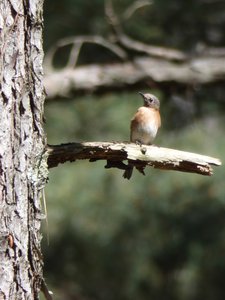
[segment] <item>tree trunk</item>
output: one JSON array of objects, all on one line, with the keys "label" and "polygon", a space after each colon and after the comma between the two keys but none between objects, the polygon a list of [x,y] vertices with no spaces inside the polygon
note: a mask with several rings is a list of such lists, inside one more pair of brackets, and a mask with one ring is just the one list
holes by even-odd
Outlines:
[{"label": "tree trunk", "polygon": [[43,0],[24,1],[20,0],[0,0],[0,110],[0,220],[0,300],[29,299],[38,299],[38,295],[42,281],[42,259],[40,247],[41,236],[40,231],[40,224],[43,217],[41,210],[40,199],[46,180],[47,172],[46,161],[43,155],[46,141],[42,125],[44,97],[42,81],[43,77],[42,62],[43,58],[42,39],[42,22]]}]

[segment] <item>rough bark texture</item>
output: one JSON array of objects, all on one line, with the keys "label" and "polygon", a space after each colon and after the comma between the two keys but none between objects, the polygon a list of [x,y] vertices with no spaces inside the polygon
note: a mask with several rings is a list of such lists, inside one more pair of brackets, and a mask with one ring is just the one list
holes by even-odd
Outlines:
[{"label": "rough bark texture", "polygon": [[[107,160],[106,168],[111,168],[113,167],[125,170],[131,166],[135,166],[140,172],[144,174],[144,169],[147,165],[155,168],[167,170],[175,170],[185,172],[190,172],[205,175],[212,175],[213,171],[211,165],[219,166],[221,163],[218,159],[203,155],[166,148],[158,147],[157,146],[137,145],[133,143],[123,143],[101,142],[86,142],[84,143],[76,143],[57,145],[56,146],[50,145],[48,147],[48,164],[49,168],[56,167],[59,163],[63,163],[67,161],[74,161],[77,159],[89,159],[90,161]],[[129,160],[129,165],[124,164],[123,160]]]},{"label": "rough bark texture", "polygon": [[40,198],[46,179],[46,167],[45,160],[42,154],[45,146],[45,139],[42,124],[44,97],[42,80],[43,76],[42,63],[43,58],[42,41],[42,20],[43,0],[24,1],[20,0],[0,0],[0,111],[1,115],[0,120],[0,299],[10,300],[19,299],[38,299],[38,295],[42,281],[42,259],[40,247],[40,224],[43,217],[40,205]]}]

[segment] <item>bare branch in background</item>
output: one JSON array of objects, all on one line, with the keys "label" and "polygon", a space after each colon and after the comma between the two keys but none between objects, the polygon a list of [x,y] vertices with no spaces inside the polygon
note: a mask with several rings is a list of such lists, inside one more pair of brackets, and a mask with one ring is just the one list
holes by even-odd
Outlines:
[{"label": "bare branch in background", "polygon": [[[208,84],[216,82],[220,82],[225,79],[225,48],[210,48],[200,42],[196,47],[195,52],[191,57],[179,50],[163,47],[148,45],[133,39],[124,33],[119,16],[114,11],[112,0],[105,0],[105,15],[113,35],[111,40],[105,38],[97,35],[93,36],[85,36],[69,37],[59,40],[47,53],[45,59],[45,74],[44,82],[48,98],[53,98],[59,96],[67,97],[73,92],[88,92],[120,89],[142,84],[149,86],[156,85],[161,88],[167,84],[192,86]],[[77,62],[84,43],[90,43],[97,44],[112,52],[119,58],[118,62],[101,64],[91,64],[77,67]],[[56,70],[53,63],[56,53],[59,49],[67,46],[71,47],[66,66],[60,70]],[[130,16],[139,8],[151,4],[151,2],[144,0],[138,0],[125,11],[125,18]],[[130,58],[130,53],[132,53],[132,58]]]},{"label": "bare branch in background", "polygon": [[73,68],[76,66],[80,51],[84,43],[88,43],[97,44],[108,49],[108,50],[112,52],[122,60],[126,59],[126,53],[122,48],[102,37],[97,35],[95,36],[83,36],[69,37],[59,40],[56,45],[53,46],[47,53],[45,57],[45,64],[46,72],[50,72],[54,69],[53,64],[54,57],[58,49],[63,47],[72,45],[71,51],[68,59],[67,68]]},{"label": "bare branch in background", "polygon": [[106,0],[105,3],[105,12],[107,21],[116,37],[117,41],[124,47],[128,49],[147,54],[151,56],[162,58],[170,60],[182,61],[186,59],[187,58],[185,54],[181,51],[170,48],[161,47],[157,46],[151,46],[130,38],[124,32],[121,25],[120,21],[118,17],[115,13],[112,2],[111,0]]},{"label": "bare branch in background", "polygon": [[68,61],[66,67],[68,69],[74,69],[76,67],[77,63],[83,43],[82,41],[78,41],[72,44],[74,45],[71,48],[71,49]]},{"label": "bare branch in background", "polygon": [[144,0],[140,0],[136,1],[129,6],[125,11],[122,16],[123,20],[128,20],[137,10],[146,6],[149,6],[153,4],[153,2],[152,1]]},{"label": "bare branch in background", "polygon": [[147,57],[136,57],[132,62],[128,62],[100,65],[96,64],[78,67],[75,69],[62,69],[46,75],[44,79],[44,83],[47,93],[47,97],[52,99],[58,96],[65,96],[74,92],[84,91],[89,92],[105,90],[114,90],[124,87],[126,88],[135,84],[145,83],[151,87],[153,85],[162,86],[166,83],[181,85],[192,86],[208,84],[215,82],[219,82],[225,79],[225,59],[222,57],[201,57],[180,64],[170,61]]}]

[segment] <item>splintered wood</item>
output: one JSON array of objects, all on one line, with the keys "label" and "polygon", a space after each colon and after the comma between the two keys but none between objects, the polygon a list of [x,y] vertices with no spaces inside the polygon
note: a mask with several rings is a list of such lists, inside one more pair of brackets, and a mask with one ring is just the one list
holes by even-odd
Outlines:
[{"label": "splintered wood", "polygon": [[135,167],[144,169],[147,166],[165,170],[172,170],[195,173],[209,176],[213,174],[213,170],[212,166],[220,166],[221,162],[219,159],[199,154],[172,149],[154,146],[141,145],[137,145],[133,143],[99,142],[85,142],[83,143],[73,143],[57,145],[49,145],[47,149],[48,153],[48,164],[49,168],[55,167],[59,164],[69,161],[74,161],[78,159],[89,159],[91,162],[99,160],[107,160],[106,168],[111,168],[113,167],[125,170],[127,169],[127,165],[123,161],[127,161]]}]

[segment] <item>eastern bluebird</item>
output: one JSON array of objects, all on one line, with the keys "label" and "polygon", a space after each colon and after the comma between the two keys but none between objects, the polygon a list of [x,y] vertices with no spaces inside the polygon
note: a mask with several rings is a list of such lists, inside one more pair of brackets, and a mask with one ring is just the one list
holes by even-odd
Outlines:
[{"label": "eastern bluebird", "polygon": [[[160,103],[157,97],[151,94],[144,94],[139,92],[142,96],[144,100],[144,105],[139,108],[134,116],[131,121],[130,130],[130,141],[139,144],[151,145],[153,141],[156,136],[158,129],[161,125],[161,120],[159,111]],[[129,166],[127,170],[126,169],[122,177],[129,179],[132,177],[133,166]]]}]

